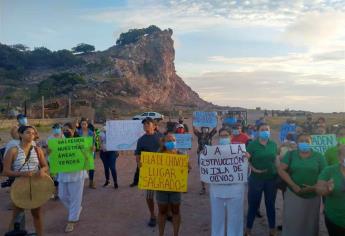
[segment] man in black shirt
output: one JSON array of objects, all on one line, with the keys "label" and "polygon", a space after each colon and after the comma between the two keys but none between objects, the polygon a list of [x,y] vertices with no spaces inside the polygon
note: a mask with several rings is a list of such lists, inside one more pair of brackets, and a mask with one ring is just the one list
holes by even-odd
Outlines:
[{"label": "man in black shirt", "polygon": [[[137,167],[133,182],[130,186],[132,187],[138,185],[139,177],[139,170],[140,158],[141,152],[145,151],[148,152],[158,152],[160,148],[160,136],[159,132],[155,131],[155,125],[154,120],[150,118],[147,118],[143,120],[143,126],[145,133],[142,137],[139,138],[137,143],[137,147],[135,151],[136,159],[137,163]],[[150,221],[148,222],[148,226],[153,227],[156,225],[156,217],[154,211],[154,191],[148,190],[146,192],[146,200],[150,213]]]}]

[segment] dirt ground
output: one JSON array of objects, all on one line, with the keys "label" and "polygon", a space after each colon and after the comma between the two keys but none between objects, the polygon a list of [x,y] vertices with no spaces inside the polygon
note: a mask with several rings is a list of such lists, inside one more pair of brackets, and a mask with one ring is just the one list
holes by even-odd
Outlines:
[{"label": "dirt ground", "polygon": [[[76,226],[75,231],[67,235],[74,236],[92,236],[96,235],[109,236],[117,235],[126,236],[141,236],[158,235],[158,227],[151,228],[146,225],[149,218],[149,213],[145,201],[144,191],[128,187],[132,180],[136,165],[134,156],[129,152],[121,154],[116,163],[117,167],[119,188],[115,190],[114,188],[110,187],[103,188],[104,179],[103,168],[101,161],[97,156],[96,163],[96,172],[95,174],[97,189],[90,189],[85,186],[82,206],[83,210],[81,214],[80,221]],[[210,207],[208,194],[201,196],[199,195],[200,187],[199,175],[196,158],[196,140],[194,139],[193,148],[190,153],[191,163],[193,168],[189,176],[188,185],[188,193],[183,193],[181,206],[182,222],[180,232],[180,236],[205,236],[210,235]],[[64,231],[67,218],[67,212],[61,202],[50,200],[43,207],[45,235],[54,236],[66,235]],[[11,216],[10,206],[9,189],[0,189],[0,236],[6,232]],[[265,208],[262,204],[261,212],[265,217],[256,219],[252,234],[257,236],[268,235],[267,222],[265,215]],[[281,224],[282,204],[282,198],[279,191],[276,203],[277,215],[277,224]],[[29,211],[26,212],[27,224],[27,228],[29,232],[33,232],[32,218]],[[320,215],[320,236],[324,236],[328,235],[324,226],[322,213]],[[167,222],[165,235],[172,235],[172,224]],[[0,135],[4,140],[8,139],[8,135],[1,131]],[[245,198],[245,214],[246,216],[247,203]],[[40,136],[45,137],[49,134],[45,133]],[[273,132],[274,137],[277,137],[277,132]],[[191,127],[191,121],[186,122]]]}]

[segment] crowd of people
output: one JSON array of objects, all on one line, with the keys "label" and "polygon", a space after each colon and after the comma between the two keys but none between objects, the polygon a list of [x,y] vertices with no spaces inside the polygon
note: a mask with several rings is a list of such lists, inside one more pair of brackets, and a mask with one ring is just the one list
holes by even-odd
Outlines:
[{"label": "crowd of people", "polygon": [[[219,129],[206,127],[193,127],[193,132],[197,140],[197,158],[199,163],[200,154],[206,145],[244,144],[246,148],[245,156],[249,162],[249,177],[247,183],[225,184],[209,184],[208,188],[211,208],[211,236],[234,236],[251,235],[256,217],[260,216],[260,206],[263,194],[270,236],[276,235],[276,197],[280,189],[283,195],[283,216],[281,229],[283,236],[315,236],[319,234],[320,207],[324,206],[325,223],[330,236],[345,236],[345,126],[337,127],[337,146],[329,148],[324,155],[311,149],[311,134],[325,134],[329,131],[323,117],[314,122],[309,114],[302,125],[297,125],[295,119],[289,118],[284,126],[297,126],[279,138],[279,143],[273,140],[269,124],[262,118],[254,124],[244,127],[242,121],[234,117],[226,118],[227,126]],[[10,177],[24,177],[49,174],[49,155],[51,151],[47,144],[49,139],[67,139],[77,137],[92,137],[93,141],[92,151],[95,158],[98,152],[104,167],[105,187],[110,185],[110,172],[112,176],[114,190],[118,188],[116,166],[116,161],[119,155],[117,151],[107,150],[106,126],[96,129],[90,121],[84,118],[75,123],[54,124],[47,140],[40,140],[37,129],[29,125],[27,118],[20,114],[17,118],[19,124],[10,130],[12,140],[7,143],[5,150],[3,175]],[[172,130],[159,130],[157,121],[147,118],[142,122],[145,133],[142,137],[138,137],[135,153],[137,164],[131,187],[138,186],[141,165],[140,158],[142,152],[155,152],[179,154],[187,154],[191,152],[185,149],[181,150],[176,147],[175,133],[181,134],[189,132],[188,127],[181,117]],[[88,187],[96,190],[94,178],[95,170],[81,170],[76,172],[60,173],[52,176],[57,186],[57,195],[53,197],[60,200],[69,213],[65,229],[66,233],[74,231],[81,214],[85,178],[89,180]],[[158,221],[159,235],[164,235],[166,220],[173,222],[173,235],[178,236],[181,223],[181,193],[174,192],[146,190],[146,202],[150,217],[148,223],[148,227],[155,227]],[[41,209],[31,209],[37,235],[43,235]],[[13,205],[13,218],[9,229],[13,228],[13,220],[21,209]],[[244,223],[244,200],[247,192],[248,208]],[[207,193],[206,184],[201,182],[200,196]],[[158,208],[158,217],[155,210],[155,198]],[[191,170],[190,163],[187,170]],[[218,135],[217,141],[213,140]]]}]

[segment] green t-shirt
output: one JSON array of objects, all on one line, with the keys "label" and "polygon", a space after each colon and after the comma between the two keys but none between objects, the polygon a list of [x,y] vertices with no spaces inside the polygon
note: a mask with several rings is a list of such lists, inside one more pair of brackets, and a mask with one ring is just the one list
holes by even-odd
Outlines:
[{"label": "green t-shirt", "polygon": [[252,172],[252,176],[259,179],[263,180],[267,180],[274,179],[277,175],[276,162],[276,158],[278,151],[277,145],[274,141],[268,140],[268,141],[266,145],[262,145],[257,138],[256,140],[255,140],[251,142],[250,142],[247,148],[247,152],[249,152],[251,156],[250,161],[253,167],[259,170],[267,170],[267,172],[263,173],[258,173]]},{"label": "green t-shirt", "polygon": [[345,178],[340,169],[340,164],[330,166],[326,167],[319,176],[319,180],[327,181],[333,178],[334,184],[334,190],[330,195],[326,196],[325,209],[325,213],[328,219],[333,223],[341,227],[345,228]]},{"label": "green t-shirt", "polygon": [[339,163],[338,156],[338,147],[336,146],[334,147],[332,147],[326,150],[325,155],[324,153],[327,163],[329,166],[338,164]]},{"label": "green t-shirt", "polygon": [[[291,178],[296,184],[302,188],[305,186],[303,185],[313,186],[317,183],[318,177],[322,170],[325,168],[326,164],[325,158],[321,155],[323,154],[313,151],[311,152],[311,156],[307,158],[301,158],[299,154],[298,150],[296,150],[286,153],[282,161],[282,163],[288,164],[288,172]],[[311,198],[316,196],[316,193],[309,193],[297,194],[301,197],[306,198]],[[291,192],[293,190],[290,188]]]}]

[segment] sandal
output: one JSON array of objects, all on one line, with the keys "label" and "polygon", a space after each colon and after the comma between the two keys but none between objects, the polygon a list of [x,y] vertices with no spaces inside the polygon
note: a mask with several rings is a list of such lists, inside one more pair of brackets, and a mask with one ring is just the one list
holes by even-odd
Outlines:
[{"label": "sandal", "polygon": [[68,222],[65,229],[65,233],[69,233],[73,231],[74,229],[75,223],[73,222]]},{"label": "sandal", "polygon": [[202,188],[200,192],[199,193],[200,195],[204,195],[206,192],[206,188]]}]

